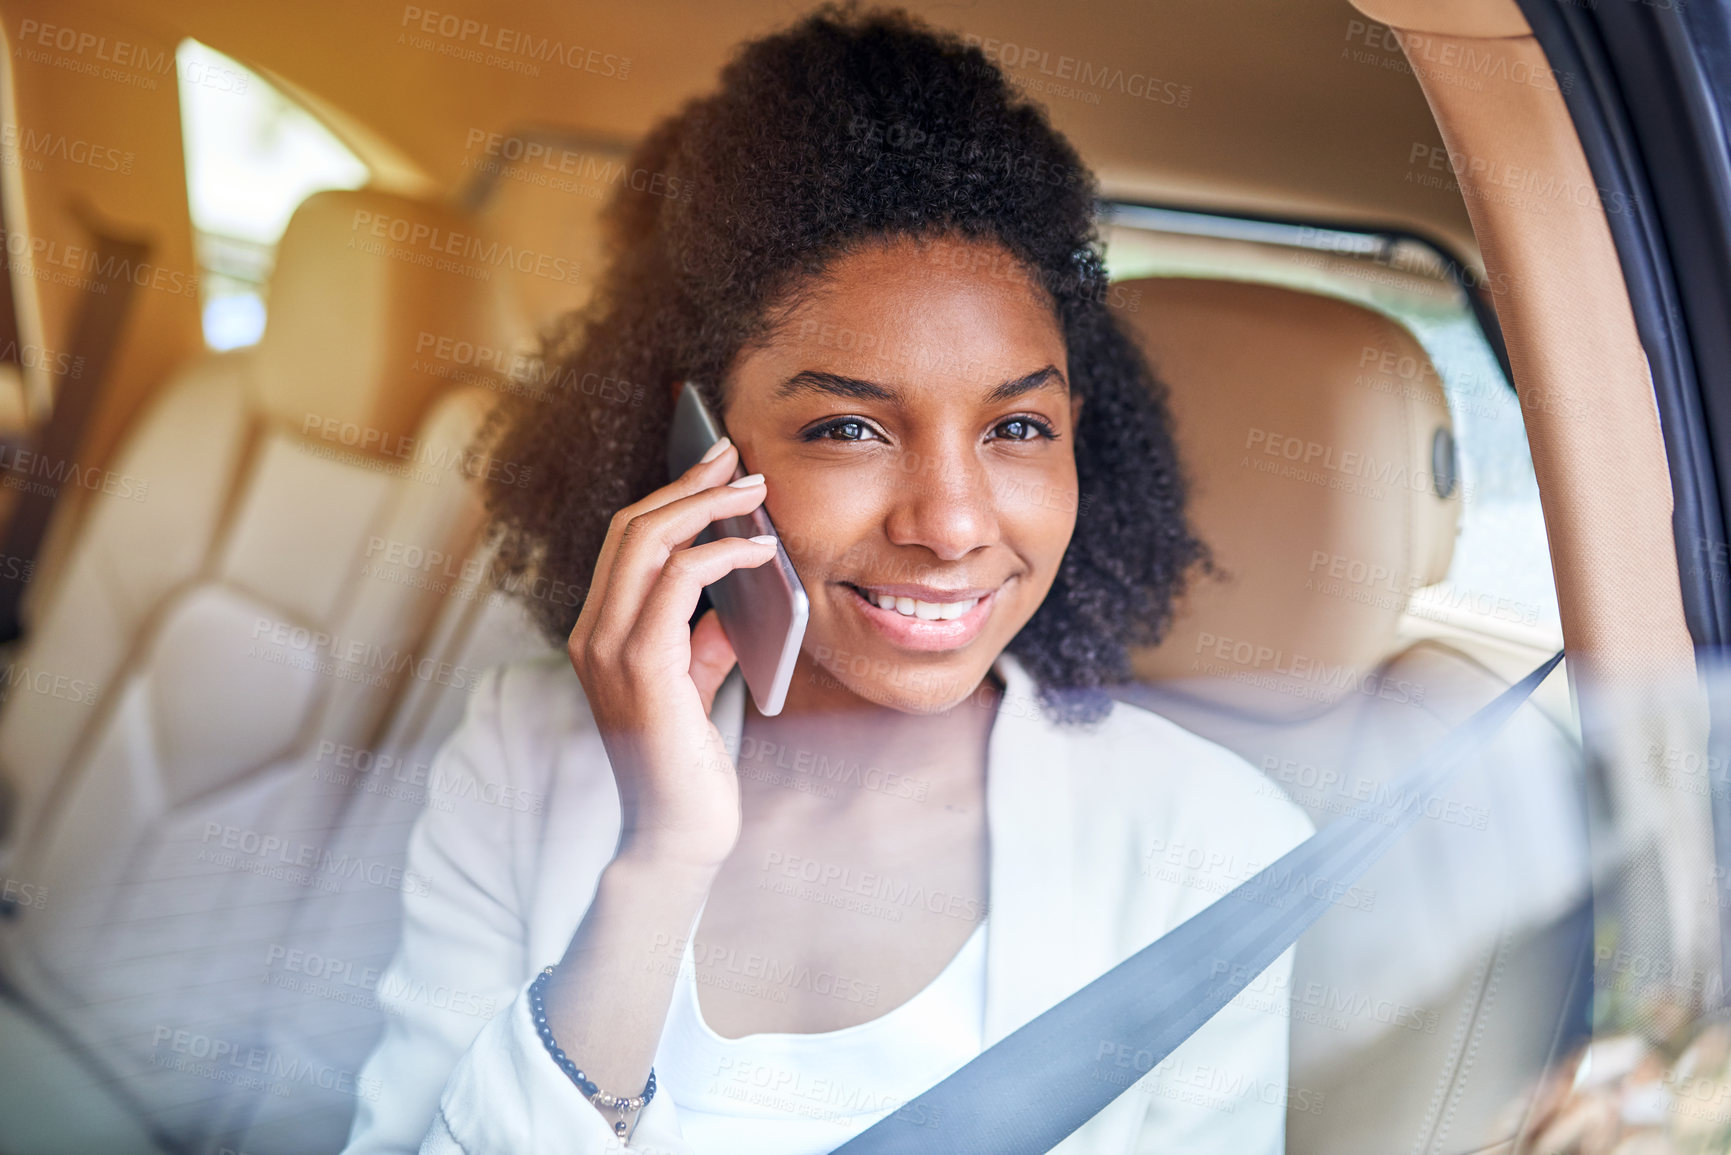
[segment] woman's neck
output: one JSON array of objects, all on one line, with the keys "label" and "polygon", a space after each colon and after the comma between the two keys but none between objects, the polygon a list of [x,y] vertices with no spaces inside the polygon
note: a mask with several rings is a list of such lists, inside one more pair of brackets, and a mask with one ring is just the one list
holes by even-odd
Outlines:
[{"label": "woman's neck", "polygon": [[914,714],[888,707],[830,685],[829,692],[819,695],[790,695],[788,706],[775,718],[760,714],[748,696],[737,758],[746,812],[794,809],[829,812],[905,807],[911,801],[970,807],[983,799],[986,752],[1002,689],[997,673],[991,671],[968,697],[940,714]]}]

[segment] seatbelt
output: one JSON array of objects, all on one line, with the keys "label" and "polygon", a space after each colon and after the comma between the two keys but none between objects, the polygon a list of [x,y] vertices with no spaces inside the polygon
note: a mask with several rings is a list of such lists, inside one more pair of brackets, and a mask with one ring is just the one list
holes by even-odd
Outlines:
[{"label": "seatbelt", "polygon": [[[1563,658],[1561,650],[1426,751],[1394,783],[1387,801],[1366,803],[1352,809],[1272,864],[1142,950],[992,1046],[951,1075],[835,1150],[832,1155],[1044,1155],[1175,1050],[1289,948],[1333,903],[1328,894],[1342,894],[1404,833],[1463,760],[1486,744]],[[1124,1047],[1137,1059],[1129,1071],[1117,1064]],[[1319,897],[1309,882],[1328,880]]]}]

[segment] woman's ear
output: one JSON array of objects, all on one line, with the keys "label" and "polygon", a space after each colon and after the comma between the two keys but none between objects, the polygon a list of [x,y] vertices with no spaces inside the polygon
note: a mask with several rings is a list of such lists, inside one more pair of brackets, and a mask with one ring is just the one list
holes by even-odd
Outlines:
[{"label": "woman's ear", "polygon": [[1077,427],[1084,400],[1080,394],[1072,393],[1070,402],[1072,423],[1072,428]]}]

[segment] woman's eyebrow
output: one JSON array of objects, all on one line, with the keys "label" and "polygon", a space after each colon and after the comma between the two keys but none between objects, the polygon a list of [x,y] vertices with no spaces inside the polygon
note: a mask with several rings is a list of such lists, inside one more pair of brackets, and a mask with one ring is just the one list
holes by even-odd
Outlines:
[{"label": "woman's eyebrow", "polygon": [[[805,370],[793,375],[778,387],[776,397],[783,399],[806,393],[815,393],[855,399],[894,403],[900,400],[900,394],[893,388],[875,382],[817,370]],[[1068,383],[1063,374],[1052,364],[1023,376],[1003,382],[992,389],[986,400],[993,403],[1008,401],[1054,382],[1068,390]]]},{"label": "woman's eyebrow", "polygon": [[1068,383],[1062,372],[1051,364],[1022,377],[1007,381],[995,387],[988,397],[988,401],[995,403],[1007,401],[1042,387],[1054,381],[1068,391]]},{"label": "woman's eyebrow", "polygon": [[807,393],[826,394],[860,400],[868,400],[894,403],[899,400],[899,394],[892,388],[869,381],[821,371],[805,370],[793,375],[780,385],[776,394],[779,400]]}]

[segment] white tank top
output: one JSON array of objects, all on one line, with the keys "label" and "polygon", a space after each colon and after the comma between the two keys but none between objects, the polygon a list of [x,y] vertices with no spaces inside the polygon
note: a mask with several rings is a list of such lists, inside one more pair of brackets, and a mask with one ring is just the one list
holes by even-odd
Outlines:
[{"label": "white tank top", "polygon": [[[699,1155],[824,1155],[966,1064],[983,1050],[986,934],[984,919],[938,976],[909,1000],[872,1020],[834,1031],[811,1033],[758,1033],[731,1040],[718,1035],[703,1021],[698,1004],[696,974],[689,939],[655,1062],[659,1091],[670,1095],[684,1138]],[[740,984],[761,981],[741,975]]]}]

